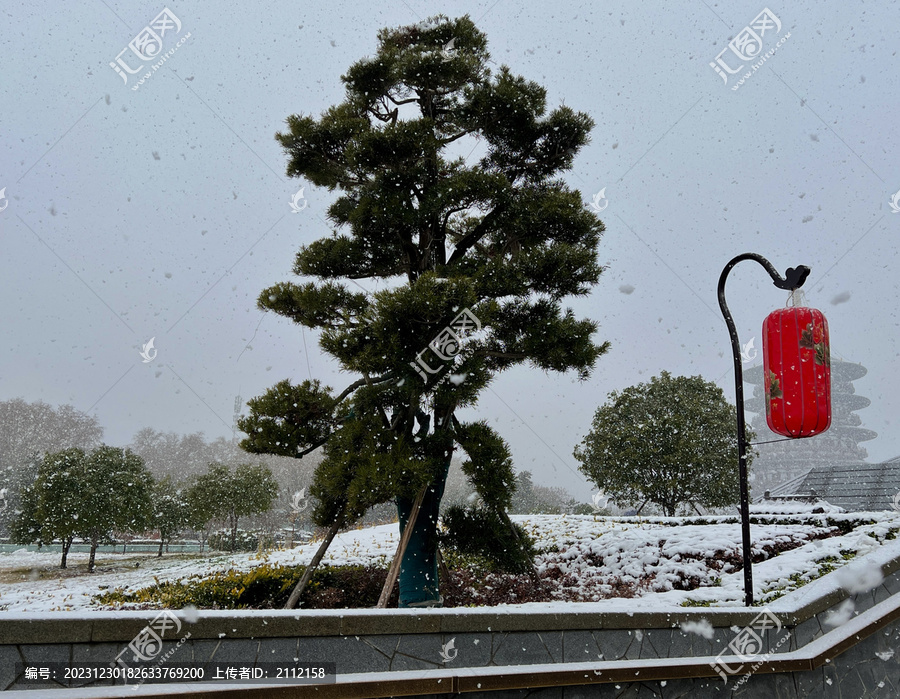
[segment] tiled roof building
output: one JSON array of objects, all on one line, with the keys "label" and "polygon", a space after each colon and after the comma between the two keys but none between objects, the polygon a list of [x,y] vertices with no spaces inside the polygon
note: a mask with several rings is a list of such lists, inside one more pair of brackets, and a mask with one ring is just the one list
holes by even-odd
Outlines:
[{"label": "tiled roof building", "polygon": [[[900,456],[878,464],[861,463],[844,465],[831,464],[812,468],[808,473],[771,489],[768,494],[771,499],[796,499],[800,497],[823,500],[849,511],[876,511],[900,508]],[[766,500],[765,496],[755,501]]]}]

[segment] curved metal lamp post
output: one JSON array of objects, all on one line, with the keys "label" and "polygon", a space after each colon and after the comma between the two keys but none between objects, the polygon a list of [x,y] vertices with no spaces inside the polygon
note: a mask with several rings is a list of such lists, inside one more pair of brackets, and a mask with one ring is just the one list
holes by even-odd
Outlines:
[{"label": "curved metal lamp post", "polygon": [[749,607],[753,604],[753,591],[751,561],[751,545],[749,521],[749,493],[748,489],[742,367],[740,352],[740,344],[735,325],[725,300],[725,284],[728,275],[735,265],[744,260],[754,260],[763,266],[769,274],[775,286],[781,289],[792,291],[802,286],[810,273],[810,268],[802,265],[795,268],[788,268],[783,278],[767,259],[755,253],[744,253],[733,258],[724,268],[718,281],[718,301],[730,333],[734,361],[736,397],[740,489],[740,507],[742,528],[745,605]]}]

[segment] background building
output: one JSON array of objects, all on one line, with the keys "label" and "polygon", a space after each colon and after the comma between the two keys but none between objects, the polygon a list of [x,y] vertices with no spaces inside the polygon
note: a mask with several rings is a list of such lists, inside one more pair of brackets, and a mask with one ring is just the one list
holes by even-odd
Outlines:
[{"label": "background building", "polygon": [[865,470],[874,468],[873,464],[866,464],[867,452],[859,443],[876,438],[878,433],[861,427],[861,418],[854,412],[869,406],[871,401],[867,398],[856,394],[852,382],[866,375],[867,371],[863,365],[832,359],[831,367],[832,385],[832,424],[826,432],[811,438],[787,439],[771,431],[766,424],[764,401],[763,368],[761,364],[744,370],[743,380],[753,386],[753,395],[745,400],[746,410],[757,414],[749,423],[757,434],[753,442],[768,442],[772,440],[785,440],[754,446],[758,454],[751,466],[749,479],[752,499],[760,498],[767,489],[774,492],[777,487],[795,480],[799,488],[805,475],[815,468],[831,471],[857,472],[861,479]]}]

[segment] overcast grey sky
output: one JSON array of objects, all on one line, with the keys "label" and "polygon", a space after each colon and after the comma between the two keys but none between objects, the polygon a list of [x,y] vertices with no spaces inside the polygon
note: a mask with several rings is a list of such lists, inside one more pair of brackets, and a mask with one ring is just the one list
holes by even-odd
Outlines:
[{"label": "overcast grey sky", "polygon": [[[296,3],[168,2],[174,18],[160,38],[168,59],[136,90],[132,89],[157,58],[125,82],[109,64],[119,58],[133,70],[142,63],[127,45],[162,12],[166,1],[64,3],[34,0],[0,3],[0,209],[0,397],[68,403],[99,417],[108,443],[125,445],[140,427],[230,437],[235,396],[254,397],[279,380],[315,377],[340,390],[350,381],[318,348],[315,335],[254,305],[264,287],[288,278],[297,247],[329,233],[323,216],[332,194],[284,175],[286,160],[274,137],[291,113],[318,115],[344,98],[340,75],[356,60],[374,53],[378,28],[414,23],[438,13],[470,16],[487,35],[494,62],[547,87],[549,110],[562,103],[591,115],[597,128],[565,179],[581,191],[586,205],[605,188],[600,261],[608,267],[592,296],[571,303],[577,313],[600,321],[599,340],[613,343],[588,383],[523,367],[497,378],[474,412],[491,420],[511,444],[517,470],[530,469],[539,484],[564,486],[584,500],[591,494],[571,454],[607,394],[665,371],[715,380],[733,400],[730,346],[716,298],[717,277],[729,259],[747,250],[767,256],[779,270],[805,263],[812,268],[806,297],[829,318],[834,355],[869,368],[855,389],[873,401],[859,416],[880,437],[864,444],[872,462],[900,454],[897,261],[900,218],[888,204],[899,188],[900,2],[775,3],[767,6],[779,22],[756,23],[763,53],[776,50],[737,90],[731,89],[756,60],[724,82],[710,65],[719,56],[733,70],[743,62],[727,47],[767,7],[760,2],[597,3],[471,2]],[[745,261],[729,277],[728,299],[742,339],[759,345],[762,319],[787,300],[758,265]],[[289,202],[302,186],[308,207],[294,215]],[[152,336],[157,357],[144,363],[139,351]]]}]

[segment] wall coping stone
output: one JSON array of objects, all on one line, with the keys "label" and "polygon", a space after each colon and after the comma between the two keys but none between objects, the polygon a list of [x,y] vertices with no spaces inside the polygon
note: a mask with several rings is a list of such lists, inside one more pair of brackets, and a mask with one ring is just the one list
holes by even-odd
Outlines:
[{"label": "wall coping stone", "polygon": [[[379,673],[375,680],[372,673],[342,674],[334,685],[226,685],[204,683],[144,685],[134,695],[148,698],[182,696],[273,698],[361,699],[373,697],[438,695],[594,684],[616,682],[631,683],[637,675],[643,681],[683,678],[715,677],[709,663],[719,658],[705,657],[620,660],[571,663],[547,663],[522,666],[440,668],[433,670],[402,671]],[[778,655],[755,666],[754,673],[767,674],[810,671],[820,667],[888,624],[900,618],[900,595],[894,595],[799,649]],[[57,699],[103,699],[122,695],[123,686],[52,690]],[[4,691],[4,698],[23,699],[35,696],[34,690]],[[741,660],[735,656],[726,656],[721,659],[727,664],[738,664]]]}]

